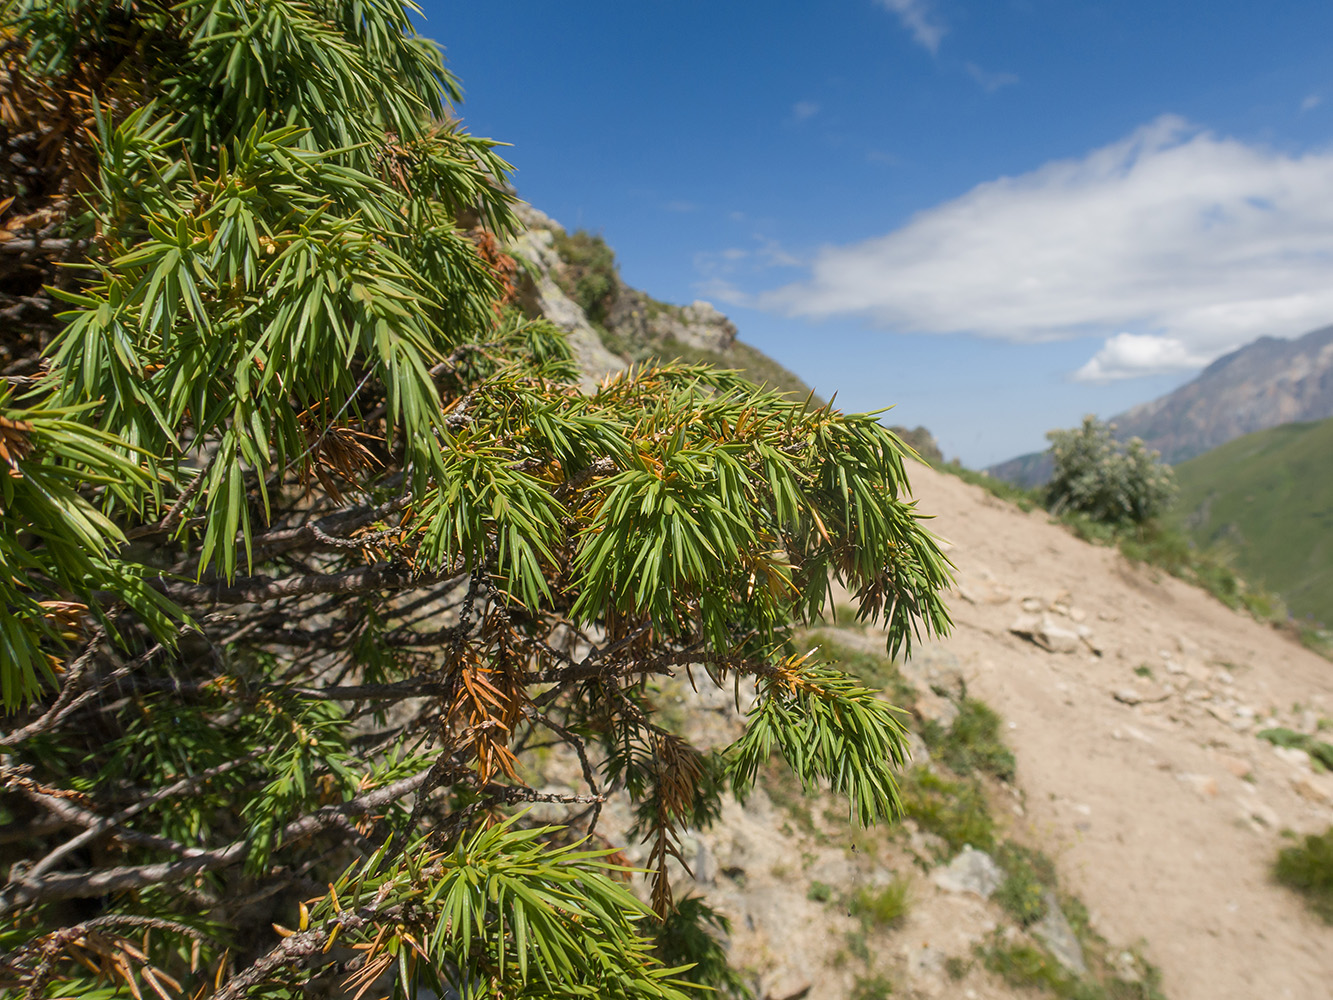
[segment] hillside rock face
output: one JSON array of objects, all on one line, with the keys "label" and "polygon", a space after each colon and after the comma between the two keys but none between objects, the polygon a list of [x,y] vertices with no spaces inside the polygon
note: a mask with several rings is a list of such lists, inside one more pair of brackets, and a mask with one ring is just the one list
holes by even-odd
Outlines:
[{"label": "hillside rock face", "polygon": [[1245,434],[1290,422],[1320,420],[1333,415],[1333,325],[1292,340],[1264,337],[1214,362],[1190,383],[1159,399],[1134,408],[1114,419],[1119,437],[1139,436],[1173,465]]},{"label": "hillside rock face", "polygon": [[589,391],[608,375],[626,369],[629,365],[654,359],[700,362],[740,371],[752,380],[803,398],[810,390],[799,378],[767,356],[737,339],[737,327],[709,302],[699,301],[683,306],[662,302],[622,282],[609,249],[597,238],[581,234],[583,251],[596,244],[603,255],[595,275],[600,281],[595,312],[575,300],[583,270],[561,255],[570,243],[562,226],[533,207],[521,203],[515,211],[526,230],[512,241],[509,250],[521,263],[518,293],[520,307],[531,317],[544,316],[566,331],[583,376],[583,387]]},{"label": "hillside rock face", "polygon": [[565,331],[575,358],[583,375],[582,383],[585,390],[590,390],[604,377],[627,367],[626,362],[605,347],[601,337],[589,322],[582,308],[565,293],[558,279],[565,266],[555,246],[555,233],[559,226],[539,211],[525,204],[520,204],[516,212],[526,228],[512,243],[509,249],[525,266],[521,268],[518,290],[519,304],[530,317],[543,316]]},{"label": "hillside rock face", "polygon": [[700,300],[683,307],[665,306],[644,293],[621,284],[607,322],[608,328],[620,337],[634,343],[649,344],[679,343],[702,351],[722,353],[730,349],[736,341],[737,327],[710,303]]}]

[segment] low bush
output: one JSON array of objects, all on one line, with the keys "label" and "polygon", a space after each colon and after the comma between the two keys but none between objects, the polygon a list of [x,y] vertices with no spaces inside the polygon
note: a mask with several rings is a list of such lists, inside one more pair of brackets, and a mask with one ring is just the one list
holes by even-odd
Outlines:
[{"label": "low bush", "polygon": [[1279,854],[1273,871],[1279,882],[1302,894],[1313,911],[1328,923],[1333,924],[1333,825],[1323,835],[1307,835],[1301,844],[1284,849]]},{"label": "low bush", "polygon": [[1046,488],[1048,506],[1053,512],[1078,511],[1100,523],[1117,526],[1142,524],[1156,517],[1167,509],[1176,493],[1172,469],[1160,461],[1159,453],[1149,450],[1137,437],[1123,444],[1113,436],[1114,426],[1088,415],[1079,428],[1053,431],[1047,434],[1054,462],[1054,472]]}]

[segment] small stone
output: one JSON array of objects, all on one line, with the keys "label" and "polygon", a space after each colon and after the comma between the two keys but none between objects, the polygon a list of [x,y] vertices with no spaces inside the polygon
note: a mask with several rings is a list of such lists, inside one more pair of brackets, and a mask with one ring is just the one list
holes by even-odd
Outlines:
[{"label": "small stone", "polygon": [[1253,766],[1248,762],[1242,759],[1227,755],[1219,754],[1218,759],[1225,769],[1234,776],[1242,780],[1249,777],[1253,774]]},{"label": "small stone", "polygon": [[1025,597],[1021,602],[1020,606],[1025,613],[1035,615],[1039,614],[1046,610],[1046,604],[1041,598],[1035,597]]},{"label": "small stone", "polygon": [[1124,688],[1114,691],[1113,696],[1116,700],[1128,705],[1136,705],[1140,703],[1144,700],[1141,694],[1133,689],[1129,688]]},{"label": "small stone", "polygon": [[1216,780],[1210,776],[1200,774],[1182,773],[1177,775],[1178,780],[1189,785],[1202,797],[1206,799],[1215,797],[1218,793],[1218,786]]},{"label": "small stone", "polygon": [[1291,788],[1303,798],[1317,804],[1323,804],[1333,800],[1333,794],[1323,784],[1318,782],[1313,775],[1302,775],[1291,779]]},{"label": "small stone", "polygon": [[969,892],[987,900],[1004,881],[1006,874],[987,853],[976,850],[967,845],[948,866],[936,870],[931,876],[936,885],[948,892]]},{"label": "small stone", "polygon": [[1080,608],[1070,608],[1069,613],[1071,620],[1077,623],[1083,623],[1087,618],[1087,612]]},{"label": "small stone", "polygon": [[1238,800],[1240,818],[1270,829],[1277,829],[1280,825],[1280,819],[1277,812],[1261,801],[1245,802]]}]

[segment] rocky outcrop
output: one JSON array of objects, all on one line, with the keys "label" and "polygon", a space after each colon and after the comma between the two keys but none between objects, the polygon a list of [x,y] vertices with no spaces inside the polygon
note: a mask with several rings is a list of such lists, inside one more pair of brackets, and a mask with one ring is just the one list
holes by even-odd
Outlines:
[{"label": "rocky outcrop", "polygon": [[517,214],[527,228],[512,241],[509,251],[522,262],[518,283],[518,301],[525,313],[532,317],[543,316],[565,331],[576,361],[580,369],[585,390],[591,390],[604,376],[627,368],[627,362],[607,349],[598,333],[589,322],[583,309],[566,294],[557,278],[565,265],[555,247],[556,224],[541,212],[525,204],[520,204]]},{"label": "rocky outcrop", "polygon": [[[520,204],[516,212],[526,230],[511,242],[509,250],[520,262],[519,304],[529,316],[545,316],[567,332],[587,390],[606,376],[648,359],[681,360],[739,370],[750,379],[803,398],[811,391],[798,377],[738,338],[736,325],[710,303],[700,300],[684,306],[662,302],[624,283],[615,268],[613,255],[600,238],[578,233],[571,239],[557,222],[527,204]],[[589,256],[587,260],[566,259],[577,250]]]}]

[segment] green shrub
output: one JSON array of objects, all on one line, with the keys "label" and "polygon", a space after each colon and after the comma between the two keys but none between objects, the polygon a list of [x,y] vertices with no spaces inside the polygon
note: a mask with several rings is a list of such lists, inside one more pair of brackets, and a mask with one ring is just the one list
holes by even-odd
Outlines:
[{"label": "green shrub", "polygon": [[833,893],[832,888],[826,884],[818,881],[814,881],[809,885],[806,895],[806,899],[817,902],[825,903],[831,900]]},{"label": "green shrub", "polygon": [[1274,872],[1278,881],[1304,895],[1311,909],[1327,923],[1333,924],[1333,825],[1323,835],[1306,835],[1302,844],[1284,849],[1279,853]]},{"label": "green shrub", "polygon": [[906,878],[896,876],[888,884],[878,889],[866,886],[857,889],[848,902],[848,912],[861,920],[866,927],[891,928],[899,926],[910,910],[911,902],[910,884]]},{"label": "green shrub", "polygon": [[1048,432],[1054,463],[1054,473],[1047,487],[1048,506],[1057,514],[1067,510],[1081,512],[1098,522],[1111,525],[1143,524],[1167,509],[1176,492],[1170,467],[1160,462],[1158,453],[1147,449],[1137,437],[1122,445],[1113,436],[1114,426],[1088,415],[1080,428]]}]

